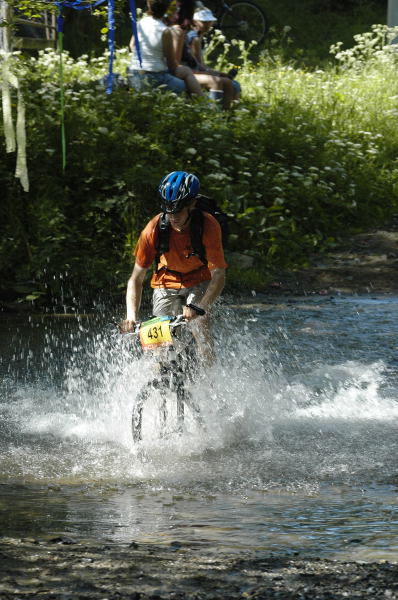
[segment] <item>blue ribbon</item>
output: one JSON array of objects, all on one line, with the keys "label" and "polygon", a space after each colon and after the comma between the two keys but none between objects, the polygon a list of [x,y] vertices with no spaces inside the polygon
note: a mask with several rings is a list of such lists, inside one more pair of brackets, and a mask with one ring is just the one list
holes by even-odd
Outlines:
[{"label": "blue ribbon", "polygon": [[137,17],[135,0],[129,0],[130,12],[131,14],[132,30],[134,38],[135,44],[136,53],[141,67],[142,69],[142,59],[139,42],[138,38],[137,25]]},{"label": "blue ribbon", "polygon": [[69,7],[78,10],[82,10],[90,8],[94,8],[107,0],[97,0],[94,2],[89,2],[86,0],[61,0],[55,3],[59,6]]},{"label": "blue ribbon", "polygon": [[[113,70],[113,66],[115,51],[115,20],[114,16],[115,8],[115,0],[108,0],[108,38],[109,60],[109,72],[107,78],[106,94],[111,94],[113,89],[113,81],[114,77]],[[81,10],[90,8],[94,8],[107,0],[97,0],[94,2],[89,2],[86,0],[59,0],[55,2],[59,9],[57,23],[57,29],[58,33],[63,33],[64,20],[62,14],[62,7],[69,7],[77,10]],[[134,10],[134,17],[136,20],[136,13],[134,0],[129,0],[133,2]]]},{"label": "blue ribbon", "polygon": [[64,19],[62,11],[62,6],[60,2],[57,2],[58,11],[57,18],[57,33],[63,33],[64,25]]},{"label": "blue ribbon", "polygon": [[108,38],[109,60],[109,71],[107,84],[106,91],[107,94],[111,94],[113,89],[113,67],[115,48],[115,24],[114,13],[115,5],[114,0],[108,0]]}]

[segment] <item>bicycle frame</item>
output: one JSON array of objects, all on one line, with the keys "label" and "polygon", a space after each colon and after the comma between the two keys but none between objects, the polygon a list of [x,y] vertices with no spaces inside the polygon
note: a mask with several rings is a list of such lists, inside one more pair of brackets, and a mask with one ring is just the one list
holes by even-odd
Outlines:
[{"label": "bicycle frame", "polygon": [[[189,406],[198,420],[201,421],[198,407],[193,400],[191,395],[185,386],[187,379],[193,382],[193,375],[191,365],[193,360],[191,344],[184,345],[178,350],[173,342],[169,347],[161,348],[157,354],[158,372],[154,378],[145,384],[137,394],[133,408],[132,417],[132,433],[134,442],[142,441],[142,426],[144,406],[153,390],[158,390],[161,396],[160,413],[161,436],[165,429],[167,418],[167,395],[170,391],[176,395],[177,417],[177,431],[181,432],[183,428],[185,409],[185,403]],[[178,328],[187,323],[181,314],[169,322],[173,337]],[[142,324],[138,324],[135,330],[135,335],[138,335]]]}]

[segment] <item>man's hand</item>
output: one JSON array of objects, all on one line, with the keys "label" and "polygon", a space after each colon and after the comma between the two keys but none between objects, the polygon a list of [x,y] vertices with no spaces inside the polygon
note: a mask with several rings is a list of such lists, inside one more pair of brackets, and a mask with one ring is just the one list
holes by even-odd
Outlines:
[{"label": "man's hand", "polygon": [[136,322],[133,320],[127,320],[127,319],[122,321],[119,325],[119,329],[120,333],[133,333],[135,329]]},{"label": "man's hand", "polygon": [[187,306],[184,306],[183,309],[182,313],[184,318],[188,321],[192,320],[200,316],[197,311]]}]

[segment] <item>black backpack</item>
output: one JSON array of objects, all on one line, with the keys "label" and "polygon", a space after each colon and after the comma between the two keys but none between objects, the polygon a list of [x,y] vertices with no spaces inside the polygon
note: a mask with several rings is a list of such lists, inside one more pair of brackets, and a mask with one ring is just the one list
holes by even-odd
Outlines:
[{"label": "black backpack", "polygon": [[[196,195],[196,204],[195,209],[191,213],[190,230],[191,245],[193,250],[190,256],[197,256],[206,266],[207,264],[205,249],[202,240],[204,219],[203,212],[206,212],[215,217],[221,227],[223,248],[226,247],[229,234],[229,225],[230,217],[219,209],[215,200],[203,195]],[[158,230],[156,250],[156,265],[158,265],[161,255],[169,250],[170,226],[167,213],[163,213],[158,222]]]}]

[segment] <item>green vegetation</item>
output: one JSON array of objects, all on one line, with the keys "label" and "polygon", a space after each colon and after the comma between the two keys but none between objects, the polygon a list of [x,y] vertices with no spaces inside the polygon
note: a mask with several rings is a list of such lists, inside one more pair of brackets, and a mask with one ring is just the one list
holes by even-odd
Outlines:
[{"label": "green vegetation", "polygon": [[347,49],[352,45],[353,36],[370,30],[371,25],[375,23],[385,23],[387,16],[387,0],[302,0],[298,2],[294,0],[260,0],[269,18],[271,26],[281,31],[285,26],[290,26],[289,37],[292,41],[288,53],[308,65],[319,65],[321,61],[329,60],[329,46],[340,40]]},{"label": "green vegetation", "polygon": [[[311,253],[328,250],[343,232],[359,230],[386,219],[397,207],[398,166],[397,161],[398,131],[396,127],[398,88],[396,73],[398,57],[388,38],[397,34],[376,25],[369,34],[357,35],[353,49],[343,50],[336,44],[329,63],[318,69],[306,68],[285,56],[287,27],[253,64],[244,49],[239,48],[241,68],[238,76],[245,92],[241,104],[230,113],[222,113],[205,101],[189,102],[169,94],[118,89],[109,97],[95,81],[106,73],[106,57],[64,57],[65,99],[65,124],[67,140],[67,167],[62,173],[60,149],[58,56],[52,51],[43,52],[36,58],[14,57],[12,67],[22,85],[26,108],[30,192],[25,194],[14,176],[15,154],[6,154],[1,144],[0,174],[2,185],[0,256],[1,296],[7,302],[27,299],[38,304],[54,300],[80,304],[95,298],[121,298],[132,263],[131,253],[142,225],[157,211],[156,185],[164,174],[177,168],[195,171],[203,182],[203,191],[216,197],[226,211],[236,216],[229,250],[254,257],[254,269],[241,277],[241,284],[260,289],[274,269],[303,264]],[[127,49],[117,55],[116,70],[124,75],[128,59]],[[227,50],[220,41],[218,59],[220,66],[228,63]],[[233,268],[234,277],[239,278],[239,269]]]},{"label": "green vegetation", "polygon": [[[354,35],[368,31],[373,23],[385,23],[387,12],[387,0],[256,0],[262,7],[267,15],[270,26],[276,30],[281,30],[286,26],[290,27],[290,37],[293,43],[289,47],[289,56],[294,56],[307,64],[319,65],[320,61],[328,59],[330,45],[341,40],[345,47],[350,47]],[[65,24],[65,48],[75,58],[86,52],[98,56],[106,49],[106,37],[101,32],[106,26],[107,7],[105,2],[94,9],[78,11],[68,8],[64,8]],[[126,8],[127,0],[115,0],[116,10],[116,38],[120,47],[127,44],[132,29]],[[56,9],[56,5],[44,0],[8,0],[8,4],[17,8],[28,18],[37,15],[43,10]],[[145,0],[137,0],[136,4],[141,9],[145,8]],[[205,4],[211,7],[216,0],[206,0]],[[94,0],[87,0],[87,6],[90,2],[94,4]]]}]

